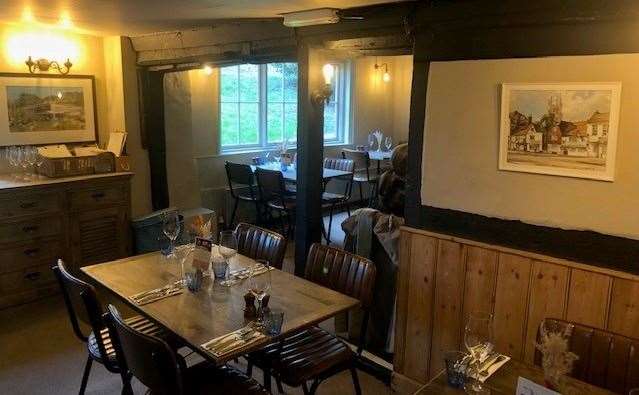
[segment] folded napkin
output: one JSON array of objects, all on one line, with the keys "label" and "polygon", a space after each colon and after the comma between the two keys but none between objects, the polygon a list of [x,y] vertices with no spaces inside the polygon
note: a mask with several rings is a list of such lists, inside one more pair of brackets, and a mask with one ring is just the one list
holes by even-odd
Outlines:
[{"label": "folded napkin", "polygon": [[174,284],[170,284],[156,289],[155,289],[138,293],[129,297],[131,301],[138,305],[144,305],[169,297],[177,295],[183,293],[183,288],[178,285]]},{"label": "folded napkin", "polygon": [[222,357],[232,353],[264,339],[266,335],[262,333],[257,329],[250,325],[211,340],[201,345],[202,348],[216,357]]},{"label": "folded napkin", "polygon": [[495,354],[489,355],[481,364],[479,368],[480,373],[479,376],[479,381],[484,382],[494,373],[499,369],[507,362],[512,358],[502,354],[496,353]]}]

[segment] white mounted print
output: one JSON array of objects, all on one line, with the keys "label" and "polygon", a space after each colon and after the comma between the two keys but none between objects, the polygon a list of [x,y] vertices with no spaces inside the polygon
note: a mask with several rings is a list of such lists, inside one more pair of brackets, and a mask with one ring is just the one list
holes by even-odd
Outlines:
[{"label": "white mounted print", "polygon": [[545,83],[523,84],[503,83],[502,87],[501,108],[499,169],[504,170],[613,181],[614,175],[621,83]]}]

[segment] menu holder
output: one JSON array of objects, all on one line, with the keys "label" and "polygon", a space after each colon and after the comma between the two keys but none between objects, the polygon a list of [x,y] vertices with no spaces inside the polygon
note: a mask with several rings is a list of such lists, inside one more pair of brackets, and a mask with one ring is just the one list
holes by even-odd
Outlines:
[{"label": "menu holder", "polygon": [[200,237],[195,237],[195,246],[192,265],[196,268],[200,269],[205,272],[208,268],[211,256],[212,247],[213,245],[212,240]]}]

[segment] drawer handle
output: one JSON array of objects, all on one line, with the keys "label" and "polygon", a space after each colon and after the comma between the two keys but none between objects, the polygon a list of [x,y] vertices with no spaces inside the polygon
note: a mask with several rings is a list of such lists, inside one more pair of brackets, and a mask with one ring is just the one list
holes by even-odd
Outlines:
[{"label": "drawer handle", "polygon": [[24,278],[31,281],[35,281],[40,278],[41,274],[41,272],[32,272],[25,274]]},{"label": "drawer handle", "polygon": [[32,248],[30,249],[24,250],[24,254],[30,257],[34,257],[35,256],[39,253],[40,249],[38,248]]},{"label": "drawer handle", "polygon": [[37,206],[37,202],[25,202],[20,204],[20,208],[24,209],[28,209],[33,208]]},{"label": "drawer handle", "polygon": [[39,228],[39,226],[35,226],[35,225],[33,226],[26,226],[22,228],[23,232],[30,234],[36,232]]},{"label": "drawer handle", "polygon": [[99,200],[105,197],[106,196],[104,192],[96,192],[91,195],[95,200]]}]

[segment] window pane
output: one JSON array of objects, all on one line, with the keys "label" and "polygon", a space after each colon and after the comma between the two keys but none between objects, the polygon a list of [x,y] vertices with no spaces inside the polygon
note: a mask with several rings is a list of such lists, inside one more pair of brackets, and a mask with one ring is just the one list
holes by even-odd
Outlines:
[{"label": "window pane", "polygon": [[325,105],[324,112],[324,139],[326,140],[337,139],[337,107],[335,102],[330,102]]},{"label": "window pane", "polygon": [[221,145],[224,146],[237,145],[239,142],[238,124],[239,120],[238,107],[237,103],[222,103],[221,106]]},{"label": "window pane", "polygon": [[240,103],[239,138],[239,144],[243,145],[252,144],[259,144],[259,122],[258,103]]},{"label": "window pane", "polygon": [[267,100],[270,102],[281,102],[283,98],[283,91],[282,93],[283,85],[283,63],[273,63],[267,65]]},{"label": "window pane", "polygon": [[298,70],[297,63],[283,63],[284,87],[284,101],[286,102],[297,103],[297,92]]},{"label": "window pane", "polygon": [[232,66],[228,67],[224,67],[220,68],[220,96],[222,102],[233,102],[238,100],[238,66]]},{"label": "window pane", "polygon": [[269,103],[267,107],[267,137],[268,143],[276,143],[282,141],[283,123],[283,108],[281,103]]},{"label": "window pane", "polygon": [[288,104],[288,103],[284,105],[284,131],[290,142],[296,142],[297,126],[297,104]]},{"label": "window pane", "polygon": [[259,65],[244,64],[239,66],[239,71],[240,75],[239,80],[239,98],[240,102],[258,102],[259,100],[258,88],[259,80]]}]

